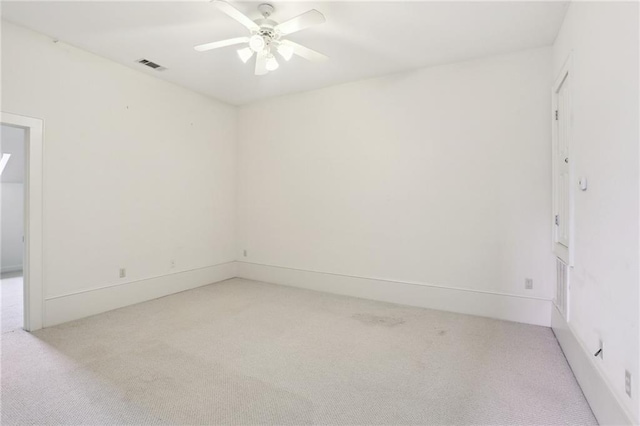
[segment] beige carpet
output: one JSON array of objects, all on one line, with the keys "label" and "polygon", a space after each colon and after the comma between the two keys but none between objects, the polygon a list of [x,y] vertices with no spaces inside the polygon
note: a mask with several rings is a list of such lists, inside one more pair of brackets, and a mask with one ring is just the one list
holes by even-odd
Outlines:
[{"label": "beige carpet", "polygon": [[341,424],[545,424],[597,424],[553,335],[547,328],[383,303],[237,279],[231,280],[32,333],[18,331],[2,334],[2,424]]},{"label": "beige carpet", "polygon": [[16,273],[6,273],[1,275],[0,280],[0,291],[1,321],[1,331],[3,334],[23,327],[23,281],[22,272]]}]

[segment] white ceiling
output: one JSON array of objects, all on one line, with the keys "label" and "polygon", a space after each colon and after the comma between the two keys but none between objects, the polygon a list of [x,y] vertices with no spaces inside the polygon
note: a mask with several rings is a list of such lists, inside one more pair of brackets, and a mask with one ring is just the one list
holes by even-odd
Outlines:
[{"label": "white ceiling", "polygon": [[[271,19],[282,22],[312,8],[320,11],[328,18],[326,23],[289,36],[291,40],[328,55],[330,60],[323,63],[311,63],[297,57],[286,63],[281,59],[281,68],[264,76],[254,76],[252,63],[242,64],[232,47],[200,53],[191,48],[197,44],[246,35],[249,31],[207,2],[60,2],[2,1],[2,16],[6,19],[131,67],[235,105],[244,104],[272,96],[301,91],[412,69],[551,45],[556,37],[566,11],[567,2],[476,2],[374,2],[273,2],[276,9]],[[235,6],[253,18],[258,18],[257,5],[262,2],[234,2]],[[168,67],[159,73],[134,62],[142,57]]]},{"label": "white ceiling", "polygon": [[11,126],[0,125],[0,154],[9,153],[11,156],[8,162],[0,177],[0,181],[6,183],[20,183],[24,182],[25,150],[25,130],[20,128],[10,127]]}]

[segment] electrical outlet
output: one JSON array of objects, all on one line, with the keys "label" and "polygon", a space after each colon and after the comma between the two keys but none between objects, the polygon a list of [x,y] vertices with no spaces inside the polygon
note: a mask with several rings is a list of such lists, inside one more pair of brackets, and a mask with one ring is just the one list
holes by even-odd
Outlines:
[{"label": "electrical outlet", "polygon": [[119,277],[122,278],[126,277],[126,268],[120,268],[119,273]]},{"label": "electrical outlet", "polygon": [[627,370],[625,370],[625,391],[628,396],[631,397],[631,373]]},{"label": "electrical outlet", "polygon": [[245,250],[247,249],[243,250],[243,253],[244,257],[247,257],[247,250]]},{"label": "electrical outlet", "polygon": [[533,289],[533,279],[531,278],[525,278],[525,289],[529,290]]}]

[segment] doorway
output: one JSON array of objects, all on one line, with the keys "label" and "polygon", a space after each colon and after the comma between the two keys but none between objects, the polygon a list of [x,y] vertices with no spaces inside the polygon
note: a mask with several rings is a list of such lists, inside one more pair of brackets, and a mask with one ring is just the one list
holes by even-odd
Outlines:
[{"label": "doorway", "polygon": [[0,246],[0,302],[2,310],[2,333],[10,332],[24,327],[24,293],[23,270],[24,248],[24,185],[26,130],[22,128],[9,126],[2,124],[0,128]]},{"label": "doorway", "polygon": [[43,123],[40,119],[2,112],[0,118],[0,152],[5,154],[0,161],[3,170],[0,176],[2,185],[0,212],[0,220],[2,228],[2,283],[0,288],[2,299],[2,333],[22,328],[28,331],[32,331],[42,328],[44,324],[43,314],[44,310],[42,259],[43,259],[42,238],[42,185]]}]

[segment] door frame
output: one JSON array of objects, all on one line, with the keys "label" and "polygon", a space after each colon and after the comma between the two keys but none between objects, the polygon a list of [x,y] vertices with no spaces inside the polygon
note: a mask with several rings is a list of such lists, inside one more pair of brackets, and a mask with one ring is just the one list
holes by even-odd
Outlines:
[{"label": "door frame", "polygon": [[25,171],[24,194],[24,237],[23,280],[24,317],[23,328],[27,331],[34,331],[42,328],[44,324],[43,250],[43,138],[44,122],[40,119],[5,112],[1,112],[0,123],[3,125],[25,129]]},{"label": "door frame", "polygon": [[568,79],[572,78],[572,55],[570,54],[565,62],[552,87],[552,107],[551,111],[552,133],[552,204],[551,218],[552,248],[553,253],[568,266],[572,268],[574,261],[573,257],[574,237],[574,198],[575,194],[574,185],[575,177],[574,168],[575,160],[572,133],[572,122],[573,116],[572,107],[571,86],[569,86],[568,98],[569,109],[566,113],[562,111],[563,117],[567,117],[567,133],[568,137],[567,146],[570,160],[569,165],[569,173],[568,200],[569,208],[568,217],[569,247],[564,247],[563,245],[556,242],[557,230],[555,222],[555,216],[559,210],[557,194],[557,164],[558,134],[555,116],[555,112],[558,108],[558,92],[564,82]]}]

